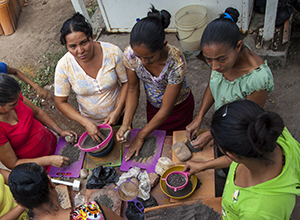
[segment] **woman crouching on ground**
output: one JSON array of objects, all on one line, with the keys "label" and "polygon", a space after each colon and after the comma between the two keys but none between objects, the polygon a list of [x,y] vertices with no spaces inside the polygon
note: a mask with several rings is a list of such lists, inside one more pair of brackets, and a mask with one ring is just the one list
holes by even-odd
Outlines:
[{"label": "woman crouching on ground", "polygon": [[243,43],[239,29],[236,23],[238,21],[239,13],[236,9],[229,7],[225,11],[220,17],[210,22],[204,31],[201,40],[201,48],[204,56],[207,62],[211,67],[211,72],[209,81],[203,97],[199,112],[195,118],[186,128],[186,137],[190,140],[192,145],[196,148],[202,148],[207,145],[212,138],[210,132],[205,132],[201,134],[194,140],[200,128],[203,119],[206,113],[214,103],[215,111],[225,104],[238,100],[248,99],[253,101],[261,107],[264,107],[269,93],[273,92],[274,86],[272,72],[264,60],[252,51],[248,46]]},{"label": "woman crouching on ground", "polygon": [[187,73],[186,59],[180,49],[167,43],[164,30],[170,23],[171,14],[165,10],[158,11],[153,6],[147,17],[143,18],[136,23],[133,28],[130,35],[130,45],[124,50],[124,62],[128,77],[128,90],[124,118],[123,123],[117,134],[118,141],[125,142],[124,136],[124,132],[131,129],[132,120],[136,109],[138,105],[140,90],[140,79],[143,83],[147,97],[147,124],[129,144],[129,149],[125,157],[128,161],[134,154],[137,155],[145,140],[145,138],[155,130],[165,130],[168,135],[172,135],[175,130],[183,130],[192,121],[194,106],[194,98],[185,76]]},{"label": "woman crouching on ground", "polygon": [[54,220],[52,219],[61,220],[77,219],[83,220],[87,219],[112,220],[121,220],[122,218],[106,207],[97,203],[96,201],[89,202],[88,204],[81,205],[74,209],[64,209],[59,205],[58,196],[54,185],[44,169],[39,165],[35,163],[25,163],[14,168],[9,176],[9,187],[17,203],[29,209],[29,214],[32,219]]},{"label": "woman crouching on ground", "polygon": [[21,88],[18,82],[10,76],[6,74],[0,74],[0,160],[7,168],[11,169],[20,163],[31,162],[35,162],[43,166],[47,166],[51,165],[57,167],[61,167],[67,165],[69,161],[69,158],[58,155],[53,155],[57,145],[57,139],[53,132],[47,129],[46,127],[54,131],[64,138],[67,135],[74,135],[77,140],[77,135],[72,131],[65,131],[61,128],[41,109],[36,106],[28,99],[21,94]]},{"label": "woman crouching on ground", "polygon": [[[107,42],[93,41],[92,27],[81,14],[76,13],[69,19],[65,21],[61,29],[60,41],[69,50],[58,62],[55,73],[55,102],[58,109],[69,118],[83,125],[94,141],[99,142],[103,137],[98,128],[97,125],[104,123],[108,123],[111,125],[122,125],[125,102],[127,91],[127,77],[125,68],[123,64],[123,54],[119,47]],[[71,89],[75,92],[77,101],[79,106],[79,113],[68,101]]]},{"label": "woman crouching on ground", "polygon": [[189,175],[209,169],[217,169],[230,167],[224,189],[222,199],[222,211],[223,219],[276,219],[280,220],[285,219],[290,219],[291,214],[295,205],[296,195],[300,195],[300,145],[290,134],[279,115],[275,113],[265,111],[255,103],[249,100],[237,101],[225,105],[215,112],[211,125],[211,133],[215,143],[226,156],[209,161],[200,163],[191,162],[187,162],[184,171],[189,170]]}]

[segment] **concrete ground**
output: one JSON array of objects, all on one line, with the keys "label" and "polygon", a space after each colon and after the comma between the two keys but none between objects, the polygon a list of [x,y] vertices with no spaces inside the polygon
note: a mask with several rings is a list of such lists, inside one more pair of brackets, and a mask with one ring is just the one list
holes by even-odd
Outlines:
[{"label": "concrete ground", "polygon": [[[59,42],[59,31],[63,22],[73,14],[74,10],[70,1],[56,1],[50,0],[45,4],[37,0],[29,0],[21,13],[16,31],[15,33],[9,36],[0,35],[0,60],[16,68],[24,68],[29,67],[35,71],[42,65],[44,52],[52,52],[60,49]],[[300,59],[300,17],[298,12],[295,12],[289,51],[287,59],[286,66],[280,67],[275,64],[269,63],[274,76],[275,90],[270,95],[265,107],[266,110],[278,113],[283,119],[286,125],[296,139],[300,141],[300,131],[299,127],[300,121],[300,105],[299,101],[300,87],[300,73],[299,75]],[[191,86],[195,99],[195,116],[199,109],[204,91],[208,83],[210,70],[209,67],[197,58],[187,59],[188,69],[187,81]],[[49,114],[65,129],[71,129],[80,134],[85,130],[78,124],[67,119],[59,112],[56,109],[48,108],[54,105],[50,103],[42,108]],[[114,43],[123,50],[129,43],[129,34],[102,34],[98,40]],[[141,128],[146,124],[145,99],[145,95],[142,91],[139,104],[133,124],[134,128]],[[212,108],[204,118],[202,128],[208,128],[213,112]],[[180,47],[180,43],[177,40],[174,34],[167,34],[166,38],[169,43]],[[300,200],[296,206],[292,219],[300,219]],[[73,96],[74,106],[76,102]]]}]

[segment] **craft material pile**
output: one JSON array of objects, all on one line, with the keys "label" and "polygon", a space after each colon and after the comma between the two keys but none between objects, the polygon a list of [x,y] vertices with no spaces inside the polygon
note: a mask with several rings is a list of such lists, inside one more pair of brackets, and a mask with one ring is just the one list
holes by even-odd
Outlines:
[{"label": "craft material pile", "polygon": [[105,128],[101,128],[100,130],[99,128],[100,133],[103,135],[104,139],[99,143],[93,140],[91,136],[90,135],[86,136],[86,137],[82,143],[81,147],[86,149],[94,147],[98,145],[108,137],[110,133],[110,129]]},{"label": "craft material pile", "polygon": [[145,162],[155,154],[157,148],[157,144],[156,137],[151,135],[145,139],[145,141],[140,150],[138,156],[132,156],[131,160],[134,160],[140,162],[140,163]]},{"label": "craft material pile", "polygon": [[61,150],[60,155],[66,157],[70,159],[68,166],[69,165],[70,165],[78,161],[78,160],[80,156],[81,150],[77,147],[73,145],[75,144],[69,144],[66,146]]}]

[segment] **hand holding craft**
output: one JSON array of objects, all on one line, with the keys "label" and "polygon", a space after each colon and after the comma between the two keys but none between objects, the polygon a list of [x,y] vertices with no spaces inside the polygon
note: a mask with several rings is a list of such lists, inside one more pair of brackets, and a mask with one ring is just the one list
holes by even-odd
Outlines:
[{"label": "hand holding craft", "polygon": [[104,140],[104,138],[102,134],[100,132],[97,126],[92,122],[88,120],[86,121],[88,121],[85,125],[85,127],[88,133],[92,138],[95,142],[100,143],[101,143],[102,140]]},{"label": "hand holding craft", "polygon": [[53,102],[54,100],[51,94],[46,90],[40,87],[39,87],[35,90],[37,90],[37,92],[42,99],[49,100]]},{"label": "hand holding craft", "polygon": [[197,133],[200,129],[201,121],[200,122],[196,120],[193,120],[186,128],[186,136],[188,139],[188,140],[192,141],[197,134]]},{"label": "hand holding craft", "polygon": [[112,111],[105,119],[103,123],[104,124],[108,123],[110,125],[116,125],[118,122],[120,117],[120,113],[119,115],[116,111]]},{"label": "hand holding craft", "polygon": [[201,149],[205,147],[212,139],[212,137],[210,133],[210,131],[206,131],[208,132],[205,132],[196,137],[196,139],[192,140],[191,143],[194,147],[196,149]]},{"label": "hand holding craft", "polygon": [[204,164],[206,163],[198,162],[187,161],[182,171],[183,172],[189,171],[188,176],[190,176],[201,171],[205,171]]},{"label": "hand holding craft", "polygon": [[58,155],[53,155],[48,157],[50,157],[50,165],[56,167],[63,167],[68,165],[70,160],[69,158]]},{"label": "hand holding craft", "polygon": [[119,129],[116,135],[117,139],[117,141],[121,143],[121,144],[125,143],[130,140],[129,136],[124,134],[129,133],[127,132],[131,130],[131,127],[130,126],[126,126],[124,123]]},{"label": "hand holding craft", "polygon": [[74,137],[74,139],[73,143],[77,141],[78,136],[77,135],[74,131],[63,130],[60,135],[60,136],[64,137],[69,136]]}]

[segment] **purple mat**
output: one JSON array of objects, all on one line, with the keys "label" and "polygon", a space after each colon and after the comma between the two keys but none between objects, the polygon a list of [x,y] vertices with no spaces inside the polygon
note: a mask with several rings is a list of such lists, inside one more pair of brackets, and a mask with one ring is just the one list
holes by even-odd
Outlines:
[{"label": "purple mat", "polygon": [[[51,177],[60,177],[61,175],[61,174],[65,177],[71,177],[75,178],[79,177],[83,162],[85,153],[84,151],[81,151],[78,161],[68,166],[62,167],[55,167],[51,166],[50,168],[49,175]],[[60,151],[68,144],[63,137],[60,137],[55,151],[54,155],[60,155]]]},{"label": "purple mat", "polygon": [[[157,144],[157,148],[155,153],[153,157],[148,159],[146,162],[147,163],[141,163],[134,160],[125,161],[125,156],[128,150],[128,148],[125,148],[125,150],[120,168],[121,171],[127,171],[132,167],[136,166],[142,169],[146,169],[146,170],[148,173],[155,172],[155,166],[157,163],[161,155],[163,146],[164,144],[164,140],[166,135],[166,131],[160,130],[155,130],[150,134],[156,137]],[[131,140],[136,136],[141,129],[132,129],[131,132]]]}]

